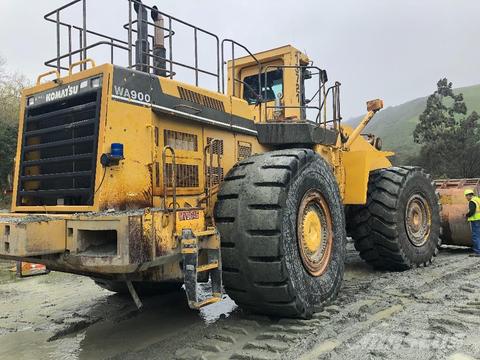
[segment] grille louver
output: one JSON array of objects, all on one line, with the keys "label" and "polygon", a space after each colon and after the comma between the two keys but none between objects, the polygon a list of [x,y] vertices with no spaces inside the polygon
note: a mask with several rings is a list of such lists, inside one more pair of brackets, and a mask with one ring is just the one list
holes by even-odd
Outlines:
[{"label": "grille louver", "polygon": [[[175,170],[176,184],[177,188],[197,188],[199,185],[199,179],[198,166],[194,165],[176,164],[176,172]],[[173,186],[172,179],[173,175],[172,173],[173,165],[167,163],[166,166],[167,188],[172,188]]]},{"label": "grille louver", "polygon": [[201,94],[179,86],[178,88],[181,99],[196,103],[204,106],[218,111],[225,112],[225,107],[223,102],[214,98]]},{"label": "grille louver", "polygon": [[53,206],[57,205],[76,206],[92,205],[94,188],[101,88],[88,90],[69,98],[26,108],[20,164],[20,171],[17,206]]}]

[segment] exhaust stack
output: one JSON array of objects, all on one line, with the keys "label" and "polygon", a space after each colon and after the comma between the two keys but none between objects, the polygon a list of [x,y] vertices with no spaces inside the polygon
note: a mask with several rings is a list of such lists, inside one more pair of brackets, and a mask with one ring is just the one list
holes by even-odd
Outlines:
[{"label": "exhaust stack", "polygon": [[144,6],[140,0],[134,4],[134,8],[137,14],[137,40],[135,44],[136,56],[136,69],[140,71],[149,73],[149,59],[148,55],[149,51],[148,32],[148,15],[147,11]]},{"label": "exhaust stack", "polygon": [[165,40],[164,31],[164,20],[163,16],[159,12],[157,6],[154,6],[151,15],[155,25],[154,39],[153,54],[154,55],[153,59],[154,73],[159,76],[165,77],[167,76],[166,65],[166,49],[164,45]]}]

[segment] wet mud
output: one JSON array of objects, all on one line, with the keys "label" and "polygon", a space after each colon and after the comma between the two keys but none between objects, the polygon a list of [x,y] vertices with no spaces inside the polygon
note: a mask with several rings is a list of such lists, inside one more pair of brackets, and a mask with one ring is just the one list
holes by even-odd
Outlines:
[{"label": "wet mud", "polygon": [[229,299],[205,308],[198,312],[189,309],[183,291],[155,297],[143,298],[144,310],[138,311],[130,298],[118,295],[97,287],[91,279],[55,272],[42,276],[18,279],[8,270],[15,264],[0,262],[0,359],[203,359],[395,359],[480,359],[480,259],[469,257],[467,250],[451,248],[442,250],[431,267],[411,270],[403,273],[376,272],[363,263],[349,243],[345,280],[338,299],[310,320],[278,319],[244,313]]}]

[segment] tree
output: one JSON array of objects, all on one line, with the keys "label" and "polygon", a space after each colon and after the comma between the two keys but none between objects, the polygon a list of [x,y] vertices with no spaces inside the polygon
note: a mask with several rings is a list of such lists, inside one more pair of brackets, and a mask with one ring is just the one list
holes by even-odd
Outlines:
[{"label": "tree", "polygon": [[0,123],[15,125],[18,123],[18,114],[21,95],[22,90],[28,85],[28,82],[24,75],[8,72],[5,68],[6,61],[0,57]]},{"label": "tree", "polygon": [[8,178],[12,172],[13,165],[13,161],[15,154],[17,138],[18,116],[20,104],[21,92],[29,83],[23,75],[8,72],[5,68],[6,61],[0,57],[0,198],[8,185]]},{"label": "tree", "polygon": [[12,173],[13,167],[13,161],[15,156],[17,139],[17,127],[9,125],[0,125],[0,189],[2,192],[10,186],[8,177]]},{"label": "tree", "polygon": [[437,177],[460,178],[480,177],[480,141],[479,116],[475,111],[468,115],[468,111],[462,94],[455,94],[453,90],[453,84],[445,78],[437,82],[437,90],[428,98],[426,108],[420,116],[418,124],[413,133],[414,141],[422,146],[417,163],[425,168],[433,175]]}]

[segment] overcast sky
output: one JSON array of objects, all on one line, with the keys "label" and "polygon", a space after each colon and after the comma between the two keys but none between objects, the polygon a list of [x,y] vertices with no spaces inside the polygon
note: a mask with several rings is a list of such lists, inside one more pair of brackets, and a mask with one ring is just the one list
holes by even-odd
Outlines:
[{"label": "overcast sky", "polygon": [[[381,97],[389,107],[432,92],[438,79],[447,76],[456,87],[480,84],[480,0],[358,0],[260,1],[244,0],[232,2],[223,0],[162,0],[145,2],[151,5],[156,4],[161,10],[218,34],[222,38],[232,38],[246,45],[253,52],[290,44],[305,52],[319,66],[328,70],[330,79],[342,82],[342,110],[345,118],[363,113],[366,100]],[[55,26],[44,21],[42,15],[67,1],[63,0],[0,0],[0,55],[6,59],[10,69],[23,73],[32,79],[45,70],[44,61],[55,56]],[[127,18],[126,0],[89,0],[89,28],[121,37],[126,37],[120,26]],[[208,58],[213,53],[206,47],[201,55]],[[175,46],[183,46],[179,32]],[[185,48],[191,49],[190,40],[185,38]],[[186,55],[185,50],[177,50],[178,54]],[[64,15],[70,20],[74,13]]]}]

